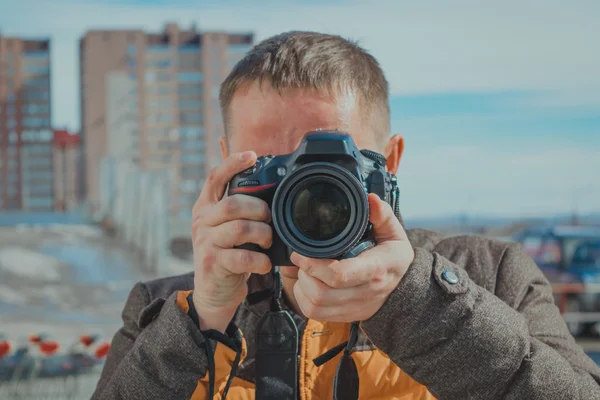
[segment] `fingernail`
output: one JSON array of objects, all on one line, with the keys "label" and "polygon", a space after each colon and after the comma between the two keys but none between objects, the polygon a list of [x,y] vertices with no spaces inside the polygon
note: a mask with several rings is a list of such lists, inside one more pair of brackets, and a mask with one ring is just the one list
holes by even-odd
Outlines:
[{"label": "fingernail", "polygon": [[251,151],[247,151],[242,153],[241,157],[243,161],[247,161],[251,159],[253,154],[252,153]]}]

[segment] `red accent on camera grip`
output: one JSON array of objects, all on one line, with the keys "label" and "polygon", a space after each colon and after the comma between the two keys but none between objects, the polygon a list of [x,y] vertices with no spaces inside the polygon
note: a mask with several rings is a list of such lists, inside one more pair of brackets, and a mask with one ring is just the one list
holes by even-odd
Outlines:
[{"label": "red accent on camera grip", "polygon": [[272,187],[276,185],[276,183],[269,183],[271,184],[267,184],[258,186],[253,186],[237,188],[233,188],[231,192],[238,193],[251,193],[267,189]]}]

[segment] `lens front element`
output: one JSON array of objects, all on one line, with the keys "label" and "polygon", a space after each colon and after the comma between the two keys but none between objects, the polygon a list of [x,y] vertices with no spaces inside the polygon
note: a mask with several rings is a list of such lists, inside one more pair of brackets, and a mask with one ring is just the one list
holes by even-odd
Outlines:
[{"label": "lens front element", "polygon": [[301,190],[293,201],[292,210],[292,220],[297,229],[305,236],[312,240],[319,241],[329,240],[341,234],[348,224],[350,220],[351,213],[349,200],[344,192],[334,185],[323,182],[315,183]]},{"label": "lens front element", "polygon": [[362,237],[367,227],[369,210],[366,192],[361,182],[345,168],[332,163],[316,162],[300,167],[288,175],[277,188],[272,205],[274,226],[280,238],[292,250],[307,257],[318,258],[335,258],[348,252]]}]

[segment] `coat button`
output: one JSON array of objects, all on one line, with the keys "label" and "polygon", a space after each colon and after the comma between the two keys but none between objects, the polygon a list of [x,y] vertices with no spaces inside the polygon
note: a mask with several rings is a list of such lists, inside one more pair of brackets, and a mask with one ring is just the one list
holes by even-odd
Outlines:
[{"label": "coat button", "polygon": [[451,270],[444,270],[442,274],[442,278],[449,283],[455,285],[453,284],[457,284],[459,280],[457,275],[456,274],[456,273]]}]

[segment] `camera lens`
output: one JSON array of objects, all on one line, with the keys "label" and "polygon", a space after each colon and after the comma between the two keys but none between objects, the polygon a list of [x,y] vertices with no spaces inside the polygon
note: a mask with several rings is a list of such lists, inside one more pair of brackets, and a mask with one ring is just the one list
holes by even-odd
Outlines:
[{"label": "camera lens", "polygon": [[278,236],[289,249],[305,256],[315,258],[336,258],[348,252],[360,239],[364,233],[368,224],[368,203],[365,189],[361,182],[348,170],[336,164],[324,162],[312,162],[299,167],[289,174],[280,184],[275,193],[272,204],[274,226]]},{"label": "camera lens", "polygon": [[319,241],[329,240],[341,234],[348,224],[350,220],[350,203],[348,198],[343,191],[334,185],[323,182],[315,183],[303,189],[298,193],[293,201],[292,210],[292,221],[301,234],[312,240]]}]

